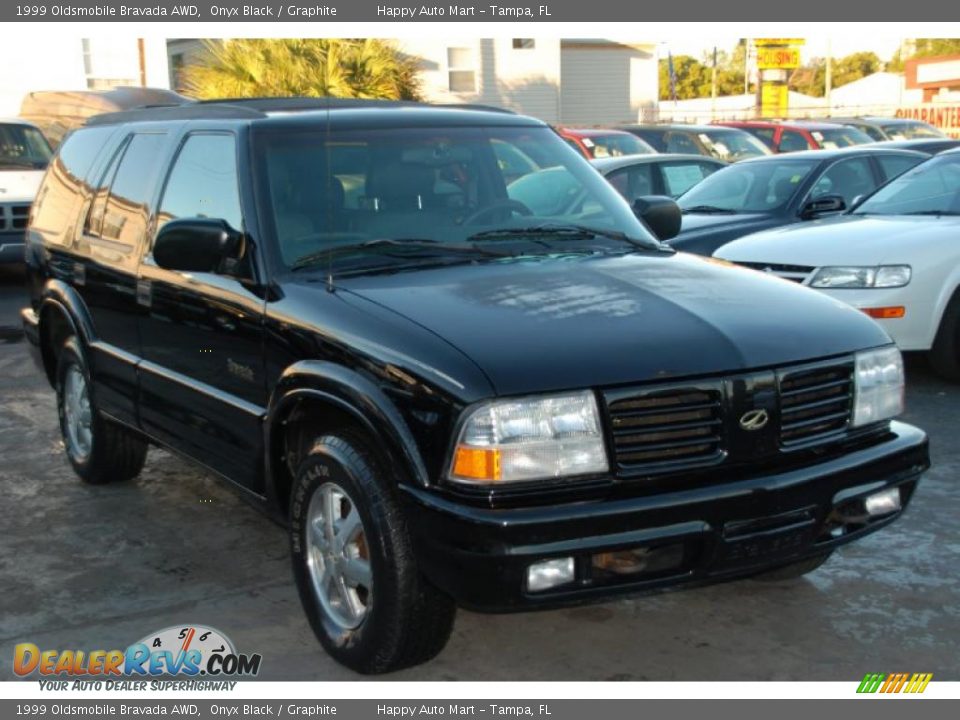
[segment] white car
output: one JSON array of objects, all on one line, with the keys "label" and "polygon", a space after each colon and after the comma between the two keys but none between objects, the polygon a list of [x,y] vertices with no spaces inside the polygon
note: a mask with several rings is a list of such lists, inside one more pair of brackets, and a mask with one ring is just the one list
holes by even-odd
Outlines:
[{"label": "white car", "polygon": [[52,150],[41,132],[36,126],[19,119],[0,120],[0,263],[24,263],[24,239],[30,208],[38,189],[47,165],[52,155]]},{"label": "white car", "polygon": [[750,235],[720,247],[713,256],[815,288],[876,318],[903,351],[929,351],[933,366],[943,376],[960,381],[960,185],[960,149],[930,158],[879,189],[849,213],[832,219],[788,226]]}]

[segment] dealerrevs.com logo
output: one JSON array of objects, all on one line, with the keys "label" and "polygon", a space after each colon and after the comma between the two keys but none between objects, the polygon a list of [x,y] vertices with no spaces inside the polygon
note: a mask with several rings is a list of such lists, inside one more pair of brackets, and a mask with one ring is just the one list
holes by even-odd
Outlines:
[{"label": "dealerrevs.com logo", "polygon": [[222,633],[212,628],[200,625],[171,626],[148,636],[122,650],[41,649],[34,643],[19,643],[14,648],[13,670],[17,676],[26,677],[35,673],[44,678],[101,679],[172,676],[186,676],[192,678],[203,676],[220,679],[226,677],[253,677],[259,673],[262,658],[261,654],[242,654],[237,652],[232,642]]}]

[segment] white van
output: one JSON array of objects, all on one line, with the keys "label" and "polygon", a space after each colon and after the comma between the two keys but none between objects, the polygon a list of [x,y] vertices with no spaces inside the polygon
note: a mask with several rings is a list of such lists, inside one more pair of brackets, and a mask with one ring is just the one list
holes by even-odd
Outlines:
[{"label": "white van", "polygon": [[52,155],[50,146],[39,129],[34,125],[19,119],[0,119],[0,264],[20,263],[24,262],[24,241],[30,208],[38,189],[47,165]]}]

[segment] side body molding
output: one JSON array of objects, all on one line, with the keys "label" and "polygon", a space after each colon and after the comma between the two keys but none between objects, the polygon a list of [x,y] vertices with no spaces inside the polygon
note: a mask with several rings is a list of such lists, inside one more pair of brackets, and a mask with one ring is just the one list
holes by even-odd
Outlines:
[{"label": "side body molding", "polygon": [[[377,385],[357,372],[331,362],[316,360],[304,360],[289,366],[282,374],[272,393],[266,418],[266,447],[272,449],[279,438],[280,423],[294,404],[303,399],[314,398],[330,403],[353,416],[374,435],[383,439],[386,448],[396,457],[404,462],[416,484],[422,486],[429,485],[429,476],[414,437],[401,414],[394,404]],[[274,468],[268,466],[268,477],[274,477]],[[268,452],[268,463],[274,454]]]}]

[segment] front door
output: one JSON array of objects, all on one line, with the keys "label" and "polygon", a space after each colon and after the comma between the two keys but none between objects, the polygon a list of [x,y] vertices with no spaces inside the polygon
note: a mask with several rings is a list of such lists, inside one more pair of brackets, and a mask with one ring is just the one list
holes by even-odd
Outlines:
[{"label": "front door", "polygon": [[[262,356],[262,321],[264,302],[249,281],[253,263],[248,262],[220,273],[172,271],[158,267],[148,251],[140,266],[136,299],[145,312],[141,315],[140,333],[143,359],[140,365],[140,422],[145,431],[251,490],[261,493],[263,481],[262,421],[267,400]],[[222,219],[238,230],[244,229],[237,172],[237,138],[230,132],[192,132],[185,137],[172,164],[158,207],[154,233],[170,220],[197,217]]]}]

